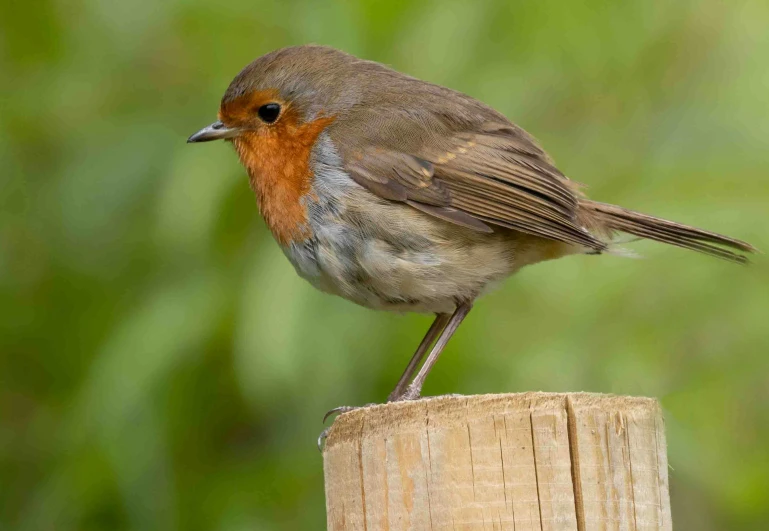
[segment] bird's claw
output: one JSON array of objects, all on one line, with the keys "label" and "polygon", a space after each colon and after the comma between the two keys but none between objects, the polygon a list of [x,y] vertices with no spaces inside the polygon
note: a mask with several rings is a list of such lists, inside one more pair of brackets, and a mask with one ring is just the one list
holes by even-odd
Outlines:
[{"label": "bird's claw", "polygon": [[[331,409],[323,416],[323,423],[325,423],[330,416],[337,414],[342,414],[359,408],[362,406],[342,406]],[[322,431],[317,440],[317,444],[319,451],[323,452],[324,442],[327,437],[331,427],[327,427]]]},{"label": "bird's claw", "polygon": [[341,406],[334,408],[330,410],[325,414],[323,418],[324,424],[328,418],[333,415],[338,414],[343,414],[352,411],[372,406],[377,405],[376,403],[368,403],[362,406]]},{"label": "bird's claw", "polygon": [[341,414],[361,408],[359,406],[340,406],[330,410],[324,415],[323,420],[324,424],[330,416],[337,414]]},{"label": "bird's claw", "polygon": [[[337,414],[341,414],[361,408],[360,406],[340,406],[330,410],[324,415],[323,420],[324,424],[330,416]],[[317,442],[318,449],[322,452],[323,450],[325,440],[327,437],[331,427],[326,427],[321,433],[318,437]]]},{"label": "bird's claw", "polygon": [[330,426],[329,428],[325,428],[320,434],[318,437],[317,441],[317,445],[318,449],[322,454],[323,451],[324,443],[328,435],[328,433],[330,429]]},{"label": "bird's claw", "polygon": [[[361,406],[340,406],[328,411],[323,417],[323,423],[325,424],[328,419],[331,415],[335,415],[339,414],[346,413],[355,409],[359,409]],[[318,434],[318,449],[323,454],[323,444],[328,436],[328,432],[331,430],[330,426]]]}]

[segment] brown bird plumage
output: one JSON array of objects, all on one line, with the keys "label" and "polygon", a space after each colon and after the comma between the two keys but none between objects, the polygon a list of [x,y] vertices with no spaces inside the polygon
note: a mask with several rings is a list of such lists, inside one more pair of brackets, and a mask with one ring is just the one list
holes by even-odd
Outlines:
[{"label": "brown bird plumage", "polygon": [[[222,99],[218,121],[190,137],[189,142],[223,139],[232,141],[247,171],[265,220],[298,273],[320,289],[375,309],[430,312],[437,316],[389,400],[417,398],[428,371],[478,296],[523,266],[571,254],[598,254],[613,250],[613,233],[621,232],[682,247],[743,264],[754,248],[743,241],[584,198],[577,184],[563,175],[530,135],[491,108],[466,95],[398,73],[378,63],[362,60],[329,47],[303,46],[277,50],[252,62],[233,80]],[[412,382],[412,377],[434,340],[435,346]]]}]

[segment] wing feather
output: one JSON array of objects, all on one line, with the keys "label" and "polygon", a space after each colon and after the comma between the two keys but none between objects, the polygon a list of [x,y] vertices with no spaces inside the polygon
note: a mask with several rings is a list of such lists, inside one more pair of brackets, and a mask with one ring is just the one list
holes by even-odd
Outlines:
[{"label": "wing feather", "polygon": [[437,142],[425,142],[412,152],[370,147],[361,148],[349,158],[346,168],[354,180],[376,194],[387,199],[403,202],[428,214],[471,229],[489,232],[492,225],[520,231],[550,239],[598,250],[606,249],[606,245],[581,225],[578,219],[578,186],[563,175],[536,144],[516,128],[502,124],[486,124],[475,132],[457,131]]}]

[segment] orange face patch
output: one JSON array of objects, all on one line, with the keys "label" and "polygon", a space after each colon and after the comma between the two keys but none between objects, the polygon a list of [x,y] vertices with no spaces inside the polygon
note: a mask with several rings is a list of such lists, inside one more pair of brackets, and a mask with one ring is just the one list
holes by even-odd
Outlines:
[{"label": "orange face patch", "polygon": [[[313,173],[309,163],[311,151],[320,133],[334,121],[334,117],[320,117],[311,122],[299,123],[297,114],[288,103],[282,102],[273,91],[262,91],[233,100],[232,105],[224,105],[220,111],[220,119],[229,127],[242,127],[247,130],[232,140],[242,163],[246,168],[261,212],[267,224],[277,241],[283,246],[305,239],[311,235],[307,222],[307,211],[301,200],[310,193]],[[274,124],[260,124],[255,112],[260,105],[276,102],[284,106],[281,115]]]},{"label": "orange face patch", "polygon": [[222,122],[231,127],[244,127],[258,122],[257,112],[260,107],[268,103],[277,103],[284,107],[284,110],[289,107],[288,103],[283,101],[277,90],[262,90],[248,93],[222,104],[219,111],[219,118]]}]

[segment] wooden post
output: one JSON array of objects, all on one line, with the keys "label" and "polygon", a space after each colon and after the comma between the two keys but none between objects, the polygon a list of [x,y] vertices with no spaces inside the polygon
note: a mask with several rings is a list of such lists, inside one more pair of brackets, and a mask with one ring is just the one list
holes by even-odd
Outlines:
[{"label": "wooden post", "polygon": [[594,530],[671,530],[666,448],[663,419],[658,403],[652,399],[577,393],[570,394],[526,393],[518,394],[440,397],[368,407],[340,415],[331,428],[324,448],[324,464],[328,531],[470,530],[475,531]]}]

